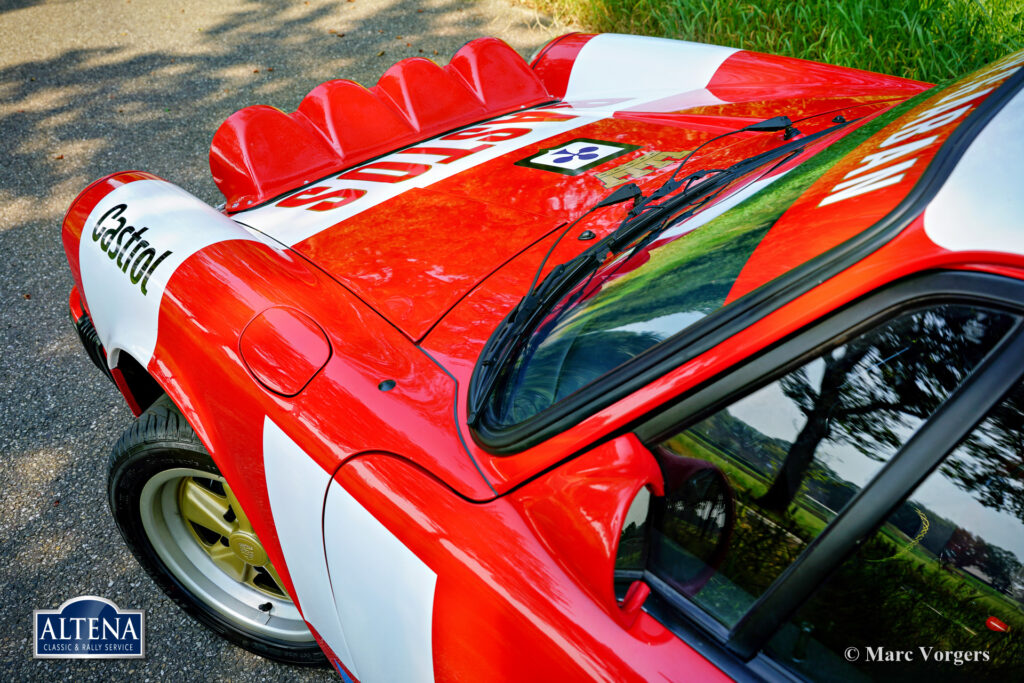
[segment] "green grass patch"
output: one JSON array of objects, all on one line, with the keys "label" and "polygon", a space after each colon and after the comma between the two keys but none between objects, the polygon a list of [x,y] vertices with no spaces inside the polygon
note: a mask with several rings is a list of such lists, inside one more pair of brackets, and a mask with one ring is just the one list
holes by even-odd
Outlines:
[{"label": "green grass patch", "polygon": [[819,61],[938,83],[965,74],[1013,51],[1024,49],[1024,0],[808,0],[801,2],[782,0],[739,1],[735,0],[528,0],[536,7],[591,31],[643,34],[710,43]]}]

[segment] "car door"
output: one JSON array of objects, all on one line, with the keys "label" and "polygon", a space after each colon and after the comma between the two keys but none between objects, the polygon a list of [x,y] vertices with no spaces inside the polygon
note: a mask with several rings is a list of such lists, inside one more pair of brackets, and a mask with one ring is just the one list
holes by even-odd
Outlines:
[{"label": "car door", "polygon": [[[893,677],[932,671],[952,673],[968,663],[1019,674],[1021,644],[1013,634],[1022,614],[1022,475],[1020,359],[1024,351],[1020,309],[1024,288],[1019,281],[985,275],[946,272],[903,281],[842,310],[684,398],[647,416],[634,431],[658,461],[664,478],[664,497],[642,492],[620,538],[616,573],[620,594],[638,580],[653,590],[644,608],[732,676],[823,680]],[[971,609],[956,607],[961,597],[975,604]]]}]

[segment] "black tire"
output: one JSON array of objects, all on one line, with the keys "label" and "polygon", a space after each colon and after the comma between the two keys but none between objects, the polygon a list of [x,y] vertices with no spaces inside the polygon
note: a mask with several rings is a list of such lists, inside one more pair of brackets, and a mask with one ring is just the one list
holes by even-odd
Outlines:
[{"label": "black tire", "polygon": [[[108,494],[109,504],[118,529],[135,557],[163,592],[191,616],[228,641],[266,658],[293,664],[312,666],[327,665],[327,659],[301,620],[291,601],[284,595],[278,600],[270,599],[218,569],[215,564],[203,564],[200,541],[192,541],[194,547],[188,547],[188,534],[181,532],[189,522],[172,514],[164,517],[162,507],[179,498],[165,490],[187,480],[215,483],[220,474],[212,459],[187,422],[167,396],[163,396],[142,414],[124,433],[113,448],[109,463]],[[257,597],[265,601],[262,609],[272,605],[262,616],[267,619],[266,626],[250,625],[251,605]],[[200,478],[209,473],[210,479]]]}]

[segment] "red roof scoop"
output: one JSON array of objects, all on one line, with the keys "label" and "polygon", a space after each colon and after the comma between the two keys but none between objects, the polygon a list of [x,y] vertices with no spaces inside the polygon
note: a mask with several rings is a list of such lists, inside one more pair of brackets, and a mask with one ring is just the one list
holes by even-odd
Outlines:
[{"label": "red roof scoop", "polygon": [[522,57],[505,43],[492,37],[469,42],[454,55],[451,63],[443,68],[424,58],[401,60],[386,72],[375,87],[367,89],[352,81],[336,80],[319,85],[302,100],[297,111],[289,114],[265,105],[248,106],[229,117],[216,131],[211,145],[210,165],[215,183],[225,196],[229,213],[247,209],[288,191],[386,152],[450,130],[553,99]]},{"label": "red roof scoop", "polygon": [[489,37],[475,40],[467,44],[455,54],[446,69],[459,75],[473,91],[489,112],[502,112],[536,105],[553,99],[537,75],[513,49],[501,40]]},{"label": "red roof scoop", "polygon": [[380,96],[390,97],[418,132],[428,132],[432,135],[487,116],[486,109],[481,101],[462,79],[452,73],[450,69],[444,68],[425,58],[410,58],[398,62],[382,75],[374,91]]},{"label": "red roof scoop", "polygon": [[340,79],[326,82],[316,87],[300,103],[298,111],[308,119],[322,132],[339,155],[345,160],[365,155],[374,156],[417,139],[417,132],[403,113],[391,102],[353,81]]}]

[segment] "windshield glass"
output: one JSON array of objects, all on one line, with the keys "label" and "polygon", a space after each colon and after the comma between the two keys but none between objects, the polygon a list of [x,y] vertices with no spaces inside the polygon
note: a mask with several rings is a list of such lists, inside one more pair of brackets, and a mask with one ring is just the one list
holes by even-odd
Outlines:
[{"label": "windshield glass", "polygon": [[913,99],[867,123],[825,149],[799,163],[778,168],[770,163],[734,184],[720,200],[671,227],[636,253],[628,251],[602,266],[559,301],[533,331],[493,393],[488,408],[493,426],[506,427],[521,423],[659,343],[675,335],[747,292],[737,284],[751,256],[765,235],[808,188],[854,148],[908,109]]}]

